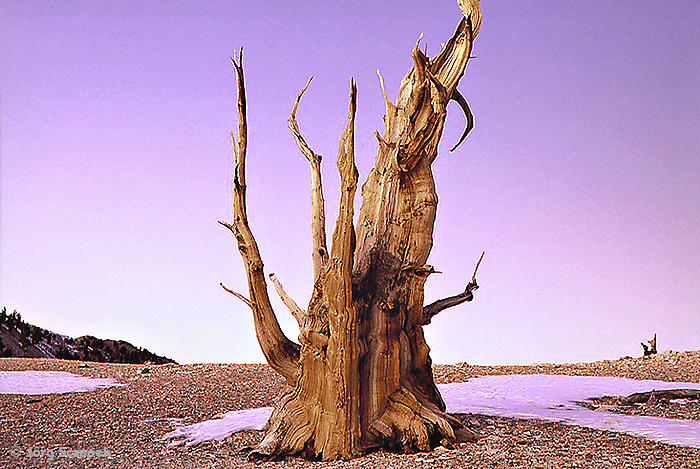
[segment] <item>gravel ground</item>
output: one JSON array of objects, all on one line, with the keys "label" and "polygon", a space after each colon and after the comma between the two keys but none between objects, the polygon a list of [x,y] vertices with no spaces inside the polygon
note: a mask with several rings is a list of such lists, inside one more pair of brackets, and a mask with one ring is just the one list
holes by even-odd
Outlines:
[{"label": "gravel ground", "polygon": [[[129,385],[88,392],[37,396],[0,395],[0,467],[11,468],[45,467],[216,468],[260,467],[265,468],[415,468],[419,467],[454,468],[472,467],[487,468],[700,468],[700,449],[664,444],[624,434],[533,420],[522,420],[471,414],[458,415],[470,428],[489,436],[473,444],[464,444],[453,450],[439,448],[429,453],[397,454],[380,451],[349,461],[314,463],[292,458],[278,462],[250,463],[244,450],[260,441],[263,432],[254,431],[242,432],[223,441],[190,447],[170,447],[158,440],[178,423],[189,424],[212,418],[217,414],[233,410],[271,405],[282,389],[282,380],[265,365],[251,364],[134,365],[89,363],[60,360],[1,358],[0,370],[47,370],[64,371],[91,377],[110,378]],[[540,364],[529,366],[504,366],[434,365],[437,383],[457,382],[484,375],[505,374],[556,374],[610,376],[700,383],[700,351],[687,352],[666,352],[649,359],[631,358],[576,364]],[[680,406],[662,402],[616,409],[627,413],[699,420],[697,405]],[[108,450],[109,458],[102,455],[87,459],[76,450]],[[27,454],[28,450],[54,450],[54,458]]]}]

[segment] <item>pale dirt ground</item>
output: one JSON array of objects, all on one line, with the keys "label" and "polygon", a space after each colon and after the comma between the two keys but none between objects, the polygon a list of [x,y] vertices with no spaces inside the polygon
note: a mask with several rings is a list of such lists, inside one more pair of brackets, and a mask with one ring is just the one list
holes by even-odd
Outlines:
[{"label": "pale dirt ground", "polygon": [[[195,447],[169,447],[158,439],[175,427],[170,419],[180,419],[185,424],[197,423],[228,411],[271,405],[281,390],[282,380],[265,365],[215,364],[170,365],[138,365],[87,363],[63,360],[2,358],[0,370],[48,370],[65,371],[91,377],[110,378],[129,385],[87,392],[38,396],[0,395],[0,468],[50,467],[209,468],[464,468],[665,468],[700,468],[700,449],[659,443],[624,434],[532,420],[522,420],[467,414],[459,416],[470,428],[489,436],[473,444],[464,444],[453,450],[439,448],[431,452],[402,455],[380,451],[353,460],[327,463],[309,462],[296,458],[278,462],[254,463],[248,461],[245,449],[262,439],[262,432],[252,431],[239,433],[221,442],[203,444]],[[438,383],[463,381],[472,377],[495,374],[555,374],[611,376],[672,381],[700,382],[700,351],[678,353],[666,352],[649,359],[633,358],[577,364],[543,364],[528,366],[502,366],[434,365],[435,376]],[[57,454],[61,446],[71,450],[108,449],[112,457],[91,459],[26,457],[26,448],[54,449]],[[700,420],[698,405],[683,407],[657,403],[630,409],[633,413]],[[12,448],[18,448],[24,453],[15,457]]]}]

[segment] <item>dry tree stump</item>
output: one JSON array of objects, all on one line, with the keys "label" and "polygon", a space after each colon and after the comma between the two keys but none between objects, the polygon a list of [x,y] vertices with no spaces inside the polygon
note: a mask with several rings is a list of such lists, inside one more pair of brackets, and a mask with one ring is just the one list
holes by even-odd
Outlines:
[{"label": "dry tree stump", "polygon": [[247,143],[246,97],[242,53],[233,58],[238,88],[238,133],[231,135],[235,154],[233,221],[222,222],[235,236],[248,279],[248,296],[231,291],[252,309],[258,341],[269,365],[286,379],[286,388],[270,418],[267,434],[251,455],[267,460],[294,455],[321,460],[348,459],[378,447],[404,451],[426,451],[438,445],[450,446],[480,437],[449,414],[435,384],[423,328],[439,311],[471,300],[477,287],[476,272],[463,292],[424,306],[424,281],[436,270],[426,263],[432,247],[432,236],[438,200],[431,165],[435,161],[450,99],[457,102],[467,118],[467,125],[459,145],[473,125],[472,111],[456,87],[464,73],[482,19],[477,0],[459,1],[464,15],[453,35],[433,59],[416,44],[412,52],[413,65],[402,80],[395,105],[387,97],[384,135],[377,133],[378,147],[375,164],[362,187],[362,203],[355,229],[353,207],[358,177],[355,165],[354,130],[357,88],[351,83],[347,122],[338,147],[337,166],[341,181],[340,207],[329,250],[326,245],[325,212],[321,180],[321,160],[304,139],[295,119],[298,105],[311,80],[298,95],[287,123],[310,167],[311,183],[314,290],[305,311],[284,292],[278,279],[270,277],[280,297],[299,322],[299,344],[288,339],[281,330],[269,300],[262,259],[247,218],[245,170]]}]

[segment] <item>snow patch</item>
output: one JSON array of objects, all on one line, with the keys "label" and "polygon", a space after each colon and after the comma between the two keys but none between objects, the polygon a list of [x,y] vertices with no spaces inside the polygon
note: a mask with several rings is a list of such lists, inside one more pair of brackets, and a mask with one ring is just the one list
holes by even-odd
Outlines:
[{"label": "snow patch", "polygon": [[45,339],[40,342],[34,344],[35,347],[43,353],[46,357],[51,358],[56,358],[53,354],[49,345],[46,339]]},{"label": "snow patch", "polygon": [[190,446],[209,441],[223,439],[238,431],[249,430],[265,430],[268,420],[273,411],[273,407],[264,407],[230,412],[216,416],[216,419],[204,421],[196,424],[180,427],[162,437],[162,440],[173,440],[167,446],[174,446],[185,445]]},{"label": "snow patch", "polygon": [[450,413],[473,413],[525,419],[540,419],[548,421],[627,433],[671,444],[700,447],[700,421],[670,419],[642,416],[634,416],[607,412],[602,409],[593,411],[580,406],[574,402],[602,396],[625,396],[633,393],[655,390],[685,388],[700,389],[700,383],[680,383],[607,377],[552,375],[504,375],[500,376],[487,376],[461,383],[451,383],[438,386]]},{"label": "snow patch", "polygon": [[680,399],[673,399],[669,400],[670,403],[682,405],[686,404],[690,402],[690,399],[682,398],[678,398]]},{"label": "snow patch", "polygon": [[34,395],[92,391],[101,388],[106,388],[116,386],[127,386],[111,379],[101,379],[86,377],[66,372],[54,371],[1,371],[0,376],[0,394],[19,394]]}]

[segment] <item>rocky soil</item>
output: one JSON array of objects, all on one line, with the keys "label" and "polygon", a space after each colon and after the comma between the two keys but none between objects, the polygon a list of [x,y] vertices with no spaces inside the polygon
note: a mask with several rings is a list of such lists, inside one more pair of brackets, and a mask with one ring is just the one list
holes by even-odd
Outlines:
[{"label": "rocky soil", "polygon": [[[400,454],[378,451],[353,460],[327,463],[310,462],[295,458],[277,462],[253,463],[248,461],[246,451],[263,437],[260,431],[241,432],[222,441],[190,447],[170,447],[159,439],[178,425],[195,423],[228,411],[271,405],[282,389],[282,380],[265,365],[252,364],[130,365],[43,359],[1,358],[0,370],[46,370],[65,371],[91,377],[110,378],[129,385],[88,392],[37,396],[17,395],[0,395],[0,466],[8,468],[48,467],[213,468],[259,467],[264,468],[501,468],[700,468],[700,449],[664,444],[624,434],[532,420],[522,420],[471,414],[458,415],[468,426],[488,436],[475,444],[463,444],[456,449],[439,448],[429,453]],[[554,374],[616,376],[637,379],[700,382],[700,351],[666,352],[647,359],[632,358],[575,364],[540,364],[529,366],[505,366],[435,365],[434,370],[437,383],[464,381],[473,377],[497,374]],[[661,400],[646,404],[616,409],[621,412],[700,420],[697,404],[679,406]],[[110,457],[98,456],[88,459],[79,450],[108,450]],[[48,449],[54,449],[54,459],[36,453]],[[615,407],[615,401],[593,403]]]}]

